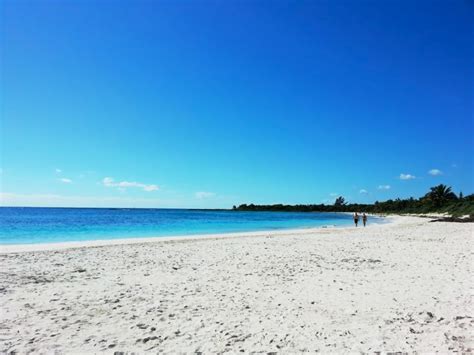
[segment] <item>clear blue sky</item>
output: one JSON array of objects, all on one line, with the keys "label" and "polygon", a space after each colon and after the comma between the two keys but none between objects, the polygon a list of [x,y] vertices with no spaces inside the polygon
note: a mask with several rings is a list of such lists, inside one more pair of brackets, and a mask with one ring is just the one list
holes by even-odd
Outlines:
[{"label": "clear blue sky", "polygon": [[457,192],[473,193],[474,33],[474,6],[472,1],[197,1],[42,1],[4,0],[1,4],[1,188],[3,205],[171,207],[227,207],[242,203],[331,203],[338,194],[353,202],[368,202],[398,197],[421,196],[434,184],[447,183]]}]

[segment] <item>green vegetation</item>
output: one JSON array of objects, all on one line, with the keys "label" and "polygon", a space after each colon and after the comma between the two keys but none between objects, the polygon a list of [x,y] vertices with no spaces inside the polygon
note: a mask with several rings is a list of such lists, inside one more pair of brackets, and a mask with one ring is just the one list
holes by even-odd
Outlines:
[{"label": "green vegetation", "polygon": [[276,211],[299,212],[362,212],[382,214],[388,213],[405,214],[417,214],[440,213],[446,212],[453,216],[460,216],[467,215],[474,216],[474,194],[463,196],[461,192],[458,197],[453,193],[451,187],[442,184],[431,188],[429,192],[419,199],[414,198],[389,200],[382,202],[377,201],[373,204],[348,204],[342,196],[338,197],[333,205],[318,204],[304,205],[285,205],[281,204],[271,205],[265,205],[243,204],[237,207],[235,205],[232,210],[241,211]]},{"label": "green vegetation", "polygon": [[342,196],[338,196],[340,197],[336,198],[334,205],[335,206],[341,207],[347,205],[347,203],[343,197]]}]

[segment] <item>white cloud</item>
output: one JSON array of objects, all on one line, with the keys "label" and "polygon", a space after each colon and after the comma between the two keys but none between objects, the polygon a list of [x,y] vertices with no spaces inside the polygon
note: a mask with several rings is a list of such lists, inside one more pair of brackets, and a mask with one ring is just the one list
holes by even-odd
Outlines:
[{"label": "white cloud", "polygon": [[67,178],[62,178],[58,180],[61,181],[61,182],[69,184],[72,183],[72,180]]},{"label": "white cloud", "polygon": [[339,195],[338,193],[331,193],[329,194],[331,197],[335,197]]},{"label": "white cloud", "polygon": [[62,170],[57,168],[55,170],[56,173],[62,173]]},{"label": "white cloud", "polygon": [[102,181],[105,186],[109,187],[113,187],[114,185],[113,186],[114,182],[114,179],[109,177],[105,177]]},{"label": "white cloud", "polygon": [[152,185],[154,184],[150,185],[146,185],[143,187],[144,191],[150,192],[152,191],[156,191],[160,188],[156,185]]},{"label": "white cloud", "polygon": [[428,173],[433,176],[443,175],[441,174],[443,174],[441,170],[437,169],[430,169]]},{"label": "white cloud", "polygon": [[215,193],[211,192],[200,191],[195,193],[195,197],[198,199],[205,199],[215,197],[216,195]]},{"label": "white cloud", "polygon": [[401,173],[399,178],[402,180],[411,180],[417,178],[413,175],[409,174],[405,174]]},{"label": "white cloud", "polygon": [[379,190],[388,190],[392,187],[389,185],[380,185],[376,188]]},{"label": "white cloud", "polygon": [[135,182],[130,182],[126,181],[116,182],[113,178],[109,177],[105,177],[102,181],[103,185],[107,187],[115,187],[123,189],[126,188],[134,187],[143,189],[145,191],[149,192],[158,190],[160,188],[156,185],[152,184],[146,184]]},{"label": "white cloud", "polygon": [[368,194],[368,191],[366,189],[362,189],[358,192],[361,194]]}]

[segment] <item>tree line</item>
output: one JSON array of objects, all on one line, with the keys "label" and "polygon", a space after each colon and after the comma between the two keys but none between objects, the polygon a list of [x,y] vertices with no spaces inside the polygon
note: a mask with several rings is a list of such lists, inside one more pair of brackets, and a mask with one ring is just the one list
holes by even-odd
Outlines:
[{"label": "tree line", "polygon": [[275,211],[298,212],[361,212],[383,214],[390,213],[405,214],[412,213],[416,214],[433,213],[442,213],[446,212],[454,216],[470,215],[472,218],[474,215],[474,193],[464,197],[463,194],[456,195],[449,186],[442,184],[430,188],[430,189],[425,195],[417,199],[412,197],[405,199],[391,199],[381,202],[377,201],[372,204],[368,204],[348,203],[342,195],[335,199],[334,204],[328,205],[324,204],[290,205],[279,204],[267,205],[242,204],[239,206],[233,206],[233,210],[240,211]]}]

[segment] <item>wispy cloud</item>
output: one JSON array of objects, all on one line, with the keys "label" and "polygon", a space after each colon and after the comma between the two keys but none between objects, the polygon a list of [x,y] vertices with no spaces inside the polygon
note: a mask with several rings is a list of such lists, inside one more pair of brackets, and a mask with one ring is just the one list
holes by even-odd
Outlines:
[{"label": "wispy cloud", "polygon": [[140,188],[148,192],[155,191],[159,189],[158,185],[152,184],[146,184],[135,182],[130,182],[126,181],[116,182],[113,178],[109,177],[105,177],[102,181],[103,185],[107,187],[115,187],[123,189],[121,191],[126,188]]},{"label": "wispy cloud", "polygon": [[164,200],[153,198],[141,198],[115,197],[78,196],[67,196],[52,194],[26,194],[4,193],[0,192],[0,206],[8,206],[63,207],[124,207],[128,208],[137,207],[179,207],[183,206],[183,201],[173,200]]},{"label": "wispy cloud", "polygon": [[432,169],[428,171],[429,174],[433,176],[438,176],[443,174],[441,170],[437,169]]},{"label": "wispy cloud", "polygon": [[227,200],[223,200],[219,205],[218,203],[222,196],[217,194],[216,199],[202,200],[195,199],[189,196],[172,196],[156,198],[156,194],[146,194],[146,197],[134,197],[119,193],[114,196],[69,195],[62,195],[45,193],[29,194],[19,194],[0,191],[0,206],[21,206],[44,207],[107,207],[128,208],[201,208],[205,206],[215,208],[227,208],[232,205],[237,197]]},{"label": "wispy cloud", "polygon": [[68,184],[72,183],[72,180],[67,178],[62,178],[58,180],[64,183]]},{"label": "wispy cloud", "polygon": [[195,193],[195,197],[198,199],[204,199],[211,198],[216,196],[216,194],[212,192],[200,191]]},{"label": "wispy cloud", "polygon": [[62,170],[58,168],[56,168],[55,171],[57,173],[62,173]]},{"label": "wispy cloud", "polygon": [[399,178],[402,180],[412,180],[416,178],[414,175],[409,174],[405,174],[401,173]]},{"label": "wispy cloud", "polygon": [[389,185],[380,185],[376,188],[379,190],[387,190],[391,189],[391,186]]},{"label": "wispy cloud", "polygon": [[368,191],[366,189],[362,189],[358,192],[361,194],[368,194]]},{"label": "wispy cloud", "polygon": [[340,195],[337,193],[330,193],[329,195],[332,197],[336,197]]}]

